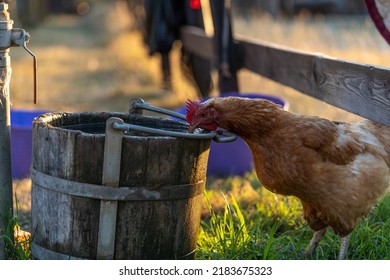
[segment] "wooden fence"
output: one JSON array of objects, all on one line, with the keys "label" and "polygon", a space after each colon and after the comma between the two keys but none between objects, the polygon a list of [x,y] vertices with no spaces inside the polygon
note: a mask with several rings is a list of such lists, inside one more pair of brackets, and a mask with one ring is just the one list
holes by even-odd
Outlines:
[{"label": "wooden fence", "polygon": [[[241,37],[235,37],[242,51],[243,56],[242,67],[284,85],[288,86],[308,95],[355,114],[390,126],[390,69],[386,68],[343,60],[316,53],[304,52],[278,45]],[[204,58],[216,60],[218,56],[214,45],[215,39],[208,37],[203,29],[190,26],[182,27],[181,34],[182,42],[185,49]]]}]

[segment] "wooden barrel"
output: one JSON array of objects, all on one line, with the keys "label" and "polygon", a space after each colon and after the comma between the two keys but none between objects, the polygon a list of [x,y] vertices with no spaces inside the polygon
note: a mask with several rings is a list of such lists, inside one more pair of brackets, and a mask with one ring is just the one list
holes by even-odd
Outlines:
[{"label": "wooden barrel", "polygon": [[34,236],[31,248],[34,259],[98,259],[98,238],[101,201],[117,201],[117,215],[115,228],[114,259],[189,259],[194,258],[200,221],[201,201],[205,183],[210,141],[158,136],[136,133],[125,133],[122,138],[122,150],[120,168],[119,187],[115,188],[102,185],[102,178],[106,120],[111,117],[118,117],[128,123],[163,129],[184,131],[187,127],[180,122],[132,114],[110,113],[55,113],[43,115],[33,121],[32,187],[32,231]]}]

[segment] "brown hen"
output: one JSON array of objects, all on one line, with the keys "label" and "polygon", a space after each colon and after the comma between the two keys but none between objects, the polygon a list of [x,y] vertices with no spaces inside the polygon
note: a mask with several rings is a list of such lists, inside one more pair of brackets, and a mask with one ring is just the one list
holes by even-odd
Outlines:
[{"label": "brown hen", "polygon": [[285,111],[278,105],[266,100],[235,97],[214,98],[202,103],[190,100],[187,105],[187,120],[190,125],[190,131],[199,128],[214,130],[220,127],[238,135],[247,143],[253,153],[255,170],[261,183],[269,190],[275,193],[295,196],[301,200],[305,219],[315,232],[306,251],[307,254],[311,254],[328,227],[341,236],[339,259],[344,259],[347,253],[349,236],[359,221],[385,193],[389,185],[390,175],[390,127],[366,120],[353,124],[334,122],[326,119],[295,114]]}]

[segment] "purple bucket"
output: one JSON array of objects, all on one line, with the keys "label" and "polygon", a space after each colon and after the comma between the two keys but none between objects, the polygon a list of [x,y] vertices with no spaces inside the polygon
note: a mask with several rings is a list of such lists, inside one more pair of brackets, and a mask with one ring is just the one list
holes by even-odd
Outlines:
[{"label": "purple bucket", "polygon": [[[210,176],[218,176],[241,175],[253,169],[253,156],[248,146],[240,137],[236,141],[228,143],[219,143],[211,142],[208,166],[207,175]],[[247,98],[260,98],[272,101],[286,108],[288,104],[282,99],[275,96],[256,93],[238,93],[234,92],[232,93],[224,93],[219,97],[237,96]],[[178,112],[185,114],[186,107],[181,107]],[[206,98],[201,100],[204,101],[209,98]]]},{"label": "purple bucket", "polygon": [[18,179],[26,178],[30,176],[30,170],[32,147],[32,123],[34,118],[48,112],[46,111],[39,111],[17,110],[11,110],[11,146],[12,168],[12,177]]}]

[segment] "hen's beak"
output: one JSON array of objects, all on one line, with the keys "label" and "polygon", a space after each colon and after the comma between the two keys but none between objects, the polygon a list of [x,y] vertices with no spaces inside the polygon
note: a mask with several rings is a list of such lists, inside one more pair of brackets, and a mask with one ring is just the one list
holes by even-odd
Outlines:
[{"label": "hen's beak", "polygon": [[196,130],[194,129],[197,129],[200,123],[195,121],[196,122],[193,122],[189,123],[189,125],[188,132],[192,133]]},{"label": "hen's beak", "polygon": [[190,124],[189,129],[188,127],[188,132],[193,133],[196,128],[197,128],[197,124]]}]

